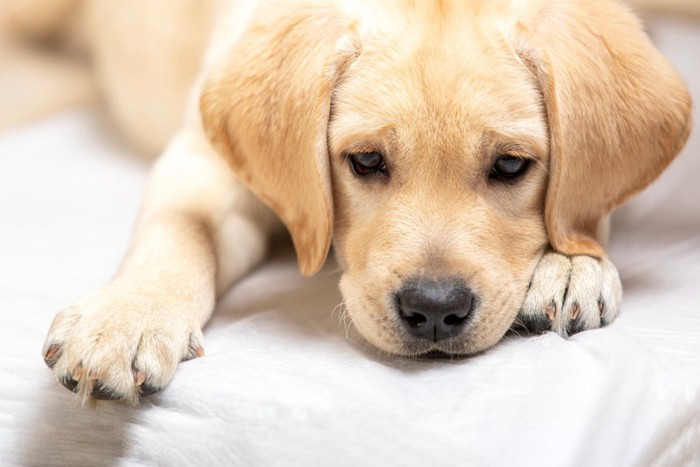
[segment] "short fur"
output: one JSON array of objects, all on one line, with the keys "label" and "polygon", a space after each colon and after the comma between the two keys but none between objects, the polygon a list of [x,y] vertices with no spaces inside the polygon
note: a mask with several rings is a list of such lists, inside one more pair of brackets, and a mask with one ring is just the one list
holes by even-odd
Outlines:
[{"label": "short fur", "polygon": [[[270,236],[284,224],[292,236],[303,274],[314,274],[323,264],[332,243],[343,272],[340,287],[350,316],[359,331],[377,347],[393,354],[414,355],[435,351],[462,355],[481,351],[495,345],[514,322],[567,335],[603,325],[617,315],[621,298],[620,278],[604,252],[607,217],[614,208],[655,179],[681,149],[690,131],[690,97],[680,77],[650,43],[636,17],[624,6],[608,0],[314,2],[310,0],[291,2],[180,2],[176,12],[160,0],[150,0],[129,11],[121,2],[99,1],[73,4],[85,17],[102,20],[86,39],[118,123],[143,147],[153,149],[170,140],[154,170],[131,248],[114,281],[57,314],[47,337],[43,356],[58,378],[87,401],[97,397],[133,401],[168,384],[179,360],[203,355],[200,330],[213,311],[216,295],[262,260]],[[472,319],[458,334],[437,342],[409,335],[396,312],[394,293],[412,277],[458,277],[478,297]],[[534,161],[521,181],[508,185],[488,179],[492,163],[504,152]],[[348,168],[348,153],[378,151],[384,154],[390,176],[359,178]],[[146,35],[127,35],[135,21]],[[28,21],[27,29],[48,29]],[[147,44],[129,44],[136,36]]]}]

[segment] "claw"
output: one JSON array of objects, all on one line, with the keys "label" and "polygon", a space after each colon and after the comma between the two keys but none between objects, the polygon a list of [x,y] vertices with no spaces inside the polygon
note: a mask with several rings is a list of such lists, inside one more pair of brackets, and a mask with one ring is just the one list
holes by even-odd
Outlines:
[{"label": "claw", "polygon": [[146,383],[147,375],[145,371],[141,370],[137,370],[134,368],[133,370],[135,383],[139,390],[139,395],[143,397],[151,395],[161,390],[161,387],[156,387]]},{"label": "claw", "polygon": [[73,369],[72,374],[72,378],[76,381],[80,381],[81,378],[83,374],[83,368],[82,363],[80,363]]},{"label": "claw", "polygon": [[556,305],[554,301],[552,301],[546,308],[545,313],[549,316],[550,320],[554,321],[557,312]]},{"label": "claw", "polygon": [[581,311],[581,308],[579,304],[575,302],[572,306],[571,311],[571,319],[574,320],[577,318]]},{"label": "claw", "polygon": [[52,344],[48,349],[44,356],[44,361],[47,366],[52,369],[62,352],[62,347],[58,344]]},{"label": "claw", "polygon": [[136,386],[142,386],[145,381],[147,376],[145,372],[140,370],[136,371],[135,369],[134,371],[135,375],[134,373],[135,382]]},{"label": "claw", "polygon": [[191,359],[203,357],[205,353],[202,344],[201,345],[202,339],[201,332],[192,332],[189,337],[189,340],[186,354],[184,357],[183,362]]}]

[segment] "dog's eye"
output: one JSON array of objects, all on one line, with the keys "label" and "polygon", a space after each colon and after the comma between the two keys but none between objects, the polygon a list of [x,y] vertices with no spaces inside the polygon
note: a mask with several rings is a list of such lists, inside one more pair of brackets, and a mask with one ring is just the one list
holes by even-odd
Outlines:
[{"label": "dog's eye", "polygon": [[349,154],[347,158],[354,173],[359,176],[364,176],[373,173],[379,173],[383,175],[387,175],[386,166],[383,156],[378,152],[368,152],[364,153],[355,153]]},{"label": "dog's eye", "polygon": [[501,180],[507,181],[517,179],[525,173],[530,164],[530,160],[518,157],[503,155],[498,158],[491,169],[489,176],[490,179]]}]

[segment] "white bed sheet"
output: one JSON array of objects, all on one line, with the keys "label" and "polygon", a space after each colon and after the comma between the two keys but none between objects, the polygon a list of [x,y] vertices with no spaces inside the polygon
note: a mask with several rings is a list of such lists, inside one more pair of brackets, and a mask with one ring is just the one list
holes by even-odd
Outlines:
[{"label": "white bed sheet", "polygon": [[[332,262],[313,280],[300,277],[288,245],[278,247],[268,262],[228,292],[205,331],[206,357],[181,364],[171,386],[134,408],[107,402],[92,410],[79,407],[75,397],[54,381],[39,352],[53,313],[84,293],[108,280],[126,247],[146,178],[147,166],[121,145],[97,110],[80,108],[36,123],[0,133],[0,403],[0,465],[438,465],[700,465],[700,140],[697,129],[684,153],[657,184],[624,209],[616,219],[610,252],[620,271],[626,292],[622,316],[605,329],[579,334],[566,341],[551,333],[536,337],[510,336],[495,348],[479,356],[458,360],[418,361],[385,357],[372,350],[332,312],[340,300],[337,272]],[[700,27],[686,21],[655,21],[654,38],[687,77],[696,98],[700,102]]]}]

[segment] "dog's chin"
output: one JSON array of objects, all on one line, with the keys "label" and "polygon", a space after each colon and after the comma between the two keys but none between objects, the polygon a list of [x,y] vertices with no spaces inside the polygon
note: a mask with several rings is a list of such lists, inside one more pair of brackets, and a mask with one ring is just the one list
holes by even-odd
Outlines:
[{"label": "dog's chin", "polygon": [[437,350],[433,350],[426,353],[417,355],[413,358],[420,360],[453,360],[462,358],[466,358],[474,354],[464,353],[449,353],[442,351]]},{"label": "dog's chin", "polygon": [[416,359],[439,359],[443,358],[452,359],[471,356],[481,353],[498,344],[506,334],[509,328],[508,324],[496,323],[491,328],[484,329],[475,322],[449,337],[441,340],[428,339],[411,335],[401,326],[381,329],[366,327],[366,323],[354,323],[355,327],[369,344],[381,351],[395,356]]},{"label": "dog's chin", "polygon": [[396,339],[391,339],[391,343],[384,341],[376,341],[365,338],[375,347],[380,350],[396,356],[417,359],[452,359],[469,356],[485,350],[470,343],[469,333],[460,333],[459,335],[435,342],[425,339],[417,338],[410,336],[401,336]]},{"label": "dog's chin", "polygon": [[424,359],[433,359],[463,357],[479,352],[469,344],[468,336],[458,336],[435,342],[423,339],[418,339],[410,338],[406,339],[401,348],[397,354],[406,357]]}]

